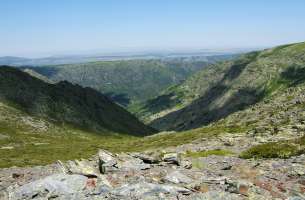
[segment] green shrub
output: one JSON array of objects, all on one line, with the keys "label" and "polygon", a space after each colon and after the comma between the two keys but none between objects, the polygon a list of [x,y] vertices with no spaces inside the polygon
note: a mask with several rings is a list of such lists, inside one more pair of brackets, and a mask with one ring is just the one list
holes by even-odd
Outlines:
[{"label": "green shrub", "polygon": [[288,158],[292,156],[296,156],[305,153],[305,136],[302,136],[304,137],[295,140],[276,142],[272,142],[254,146],[247,150],[241,153],[240,157],[243,158],[247,159],[252,158]]}]

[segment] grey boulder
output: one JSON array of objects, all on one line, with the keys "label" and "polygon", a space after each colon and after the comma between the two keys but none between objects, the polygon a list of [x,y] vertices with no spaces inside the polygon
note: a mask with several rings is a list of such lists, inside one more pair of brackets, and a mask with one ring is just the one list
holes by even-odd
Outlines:
[{"label": "grey boulder", "polygon": [[116,167],[115,166],[117,163],[117,161],[113,154],[105,150],[99,150],[98,154],[99,162],[99,168],[101,173],[106,174],[104,173],[109,172],[115,170]]},{"label": "grey boulder", "polygon": [[178,153],[167,153],[163,155],[163,161],[174,164],[179,165],[181,165],[181,155]]},{"label": "grey boulder", "polygon": [[136,158],[138,158],[142,160],[143,160],[144,163],[153,164],[159,163],[160,161],[160,160],[157,156],[144,154],[145,153],[133,153],[132,156]]},{"label": "grey boulder", "polygon": [[118,157],[119,162],[118,160],[117,166],[119,169],[128,171],[131,170],[139,171],[140,170],[145,170],[150,168],[150,164],[147,164],[143,162],[143,160],[134,157],[127,154],[123,154]]},{"label": "grey boulder", "polygon": [[12,199],[17,200],[40,199],[50,199],[54,198],[63,199],[74,199],[85,189],[88,178],[84,176],[80,175],[54,174],[43,179],[32,182],[24,185],[16,189],[11,195]]},{"label": "grey boulder", "polygon": [[193,182],[193,179],[192,179],[178,171],[174,171],[170,173],[163,179],[166,181],[171,182],[176,184],[183,183],[188,183],[186,184]]},{"label": "grey boulder", "polygon": [[191,191],[185,188],[176,186],[167,185],[153,184],[154,183],[140,182],[142,183],[131,184],[127,184],[120,187],[112,191],[112,195],[118,198],[126,198],[126,197],[130,198],[134,198],[145,199],[148,197],[152,196],[156,196],[164,194],[178,195],[179,194],[190,195]]},{"label": "grey boulder", "polygon": [[68,172],[68,173],[75,174],[83,175],[89,177],[96,177],[100,175],[98,170],[93,164],[89,162],[84,160],[82,161],[74,160],[76,161],[68,161],[65,166]]}]

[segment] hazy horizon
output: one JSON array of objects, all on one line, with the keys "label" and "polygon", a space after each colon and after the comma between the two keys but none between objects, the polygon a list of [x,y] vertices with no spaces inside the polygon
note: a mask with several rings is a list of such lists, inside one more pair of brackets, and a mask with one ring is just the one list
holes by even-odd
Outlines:
[{"label": "hazy horizon", "polygon": [[72,1],[65,0],[41,1],[29,0],[25,1],[9,0],[2,0],[0,4],[1,11],[0,16],[0,42],[4,48],[0,49],[0,56],[37,57],[45,57],[57,55],[94,54],[103,54],[127,52],[183,51],[199,51],[203,49],[241,49],[270,47],[282,44],[305,41],[304,11],[305,2],[300,0],[286,2],[271,0],[267,2],[262,0],[247,2],[241,0],[229,1],[221,0],[217,1],[206,1],[192,0],[188,1],[178,0],[170,0],[166,1],[158,0],[151,1],[129,0],[114,0],[110,1],[98,0],[82,1],[78,0]]},{"label": "hazy horizon", "polygon": [[96,56],[101,57],[107,57],[107,56],[111,57],[119,56],[117,57],[140,56],[164,56],[184,54],[194,55],[198,54],[210,56],[208,55],[218,55],[233,54],[249,52],[255,50],[261,50],[270,47],[250,47],[246,48],[214,48],[210,49],[206,48],[198,49],[193,48],[187,49],[188,48],[182,49],[144,49],[142,50],[138,49],[134,50],[130,49],[125,50],[111,50],[107,51],[103,50],[82,50],[76,51],[54,52],[49,53],[41,52],[37,54],[31,55],[33,54],[28,54],[6,55],[0,55],[0,58],[9,57],[23,58],[32,59],[55,58],[66,57],[92,57]]}]

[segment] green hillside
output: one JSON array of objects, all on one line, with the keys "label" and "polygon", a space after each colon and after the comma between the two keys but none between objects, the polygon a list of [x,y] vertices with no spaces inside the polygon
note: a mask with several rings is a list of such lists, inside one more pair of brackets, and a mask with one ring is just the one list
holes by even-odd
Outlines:
[{"label": "green hillside", "polygon": [[129,142],[140,136],[150,135],[155,132],[152,128],[147,127],[124,109],[116,104],[100,93],[90,88],[86,88],[66,82],[60,82],[56,84],[50,84],[43,81],[28,74],[12,67],[4,66],[0,66],[0,168],[5,167],[17,166],[40,165],[51,163],[59,159],[66,160],[84,157],[88,157],[94,153],[100,148],[105,148],[114,151],[120,151],[129,149],[127,145],[122,145],[122,142]]},{"label": "green hillside", "polygon": [[203,59],[191,58],[187,59],[179,58],[164,60],[159,60],[155,59],[149,60],[133,60],[111,61],[102,61],[89,63],[39,67],[33,67],[31,69],[46,77],[52,81],[56,82],[64,80],[87,87],[93,88],[112,98],[115,101],[124,106],[129,106],[136,102],[141,102],[151,98],[159,94],[160,91],[163,90],[172,85],[180,83],[193,73],[205,67],[210,62],[214,62],[215,60],[232,58],[232,56],[216,56]]},{"label": "green hillside", "polygon": [[78,85],[74,85],[65,81],[54,84],[50,84],[33,77],[22,71],[13,68],[2,66],[0,69],[0,102],[11,105],[33,116],[49,120],[61,124],[67,124],[97,132],[101,131],[105,132],[106,130],[116,132],[142,136],[150,134],[154,131],[140,122],[133,116],[124,109],[116,104],[106,97],[98,92],[90,88],[84,88]]},{"label": "green hillside", "polygon": [[145,104],[137,108],[137,115],[141,116],[147,121],[151,121],[151,125],[156,128],[162,130],[187,130],[205,125],[225,117],[232,113],[246,108],[260,101],[275,92],[277,92],[292,85],[296,85],[303,82],[305,75],[305,42],[296,44],[286,45],[258,52],[254,52],[243,55],[234,60],[212,65],[195,74],[182,83],[166,90],[159,96],[150,100]]}]

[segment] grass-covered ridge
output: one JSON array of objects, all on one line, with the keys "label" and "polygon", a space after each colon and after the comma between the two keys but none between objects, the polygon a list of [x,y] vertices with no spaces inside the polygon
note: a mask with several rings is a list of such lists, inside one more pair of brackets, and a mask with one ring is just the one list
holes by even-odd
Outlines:
[{"label": "grass-covered ridge", "polygon": [[297,43],[245,54],[234,60],[215,64],[207,67],[190,77],[184,82],[163,92],[161,95],[151,100],[139,109],[139,113],[148,113],[148,121],[151,121],[150,125],[161,130],[187,130],[199,127],[221,119],[237,111],[245,109],[276,93],[303,83],[305,79],[304,73],[305,59],[305,43]]},{"label": "grass-covered ridge", "polygon": [[135,117],[129,113],[124,109],[113,102],[108,98],[100,93],[90,88],[84,88],[78,85],[74,85],[66,81],[55,84],[50,84],[31,76],[26,73],[14,68],[3,66],[0,69],[0,102],[4,102],[16,106],[26,113],[41,118],[61,124],[68,124],[96,132],[111,131],[130,134],[144,135],[148,135],[154,132],[154,130],[146,126]]}]

